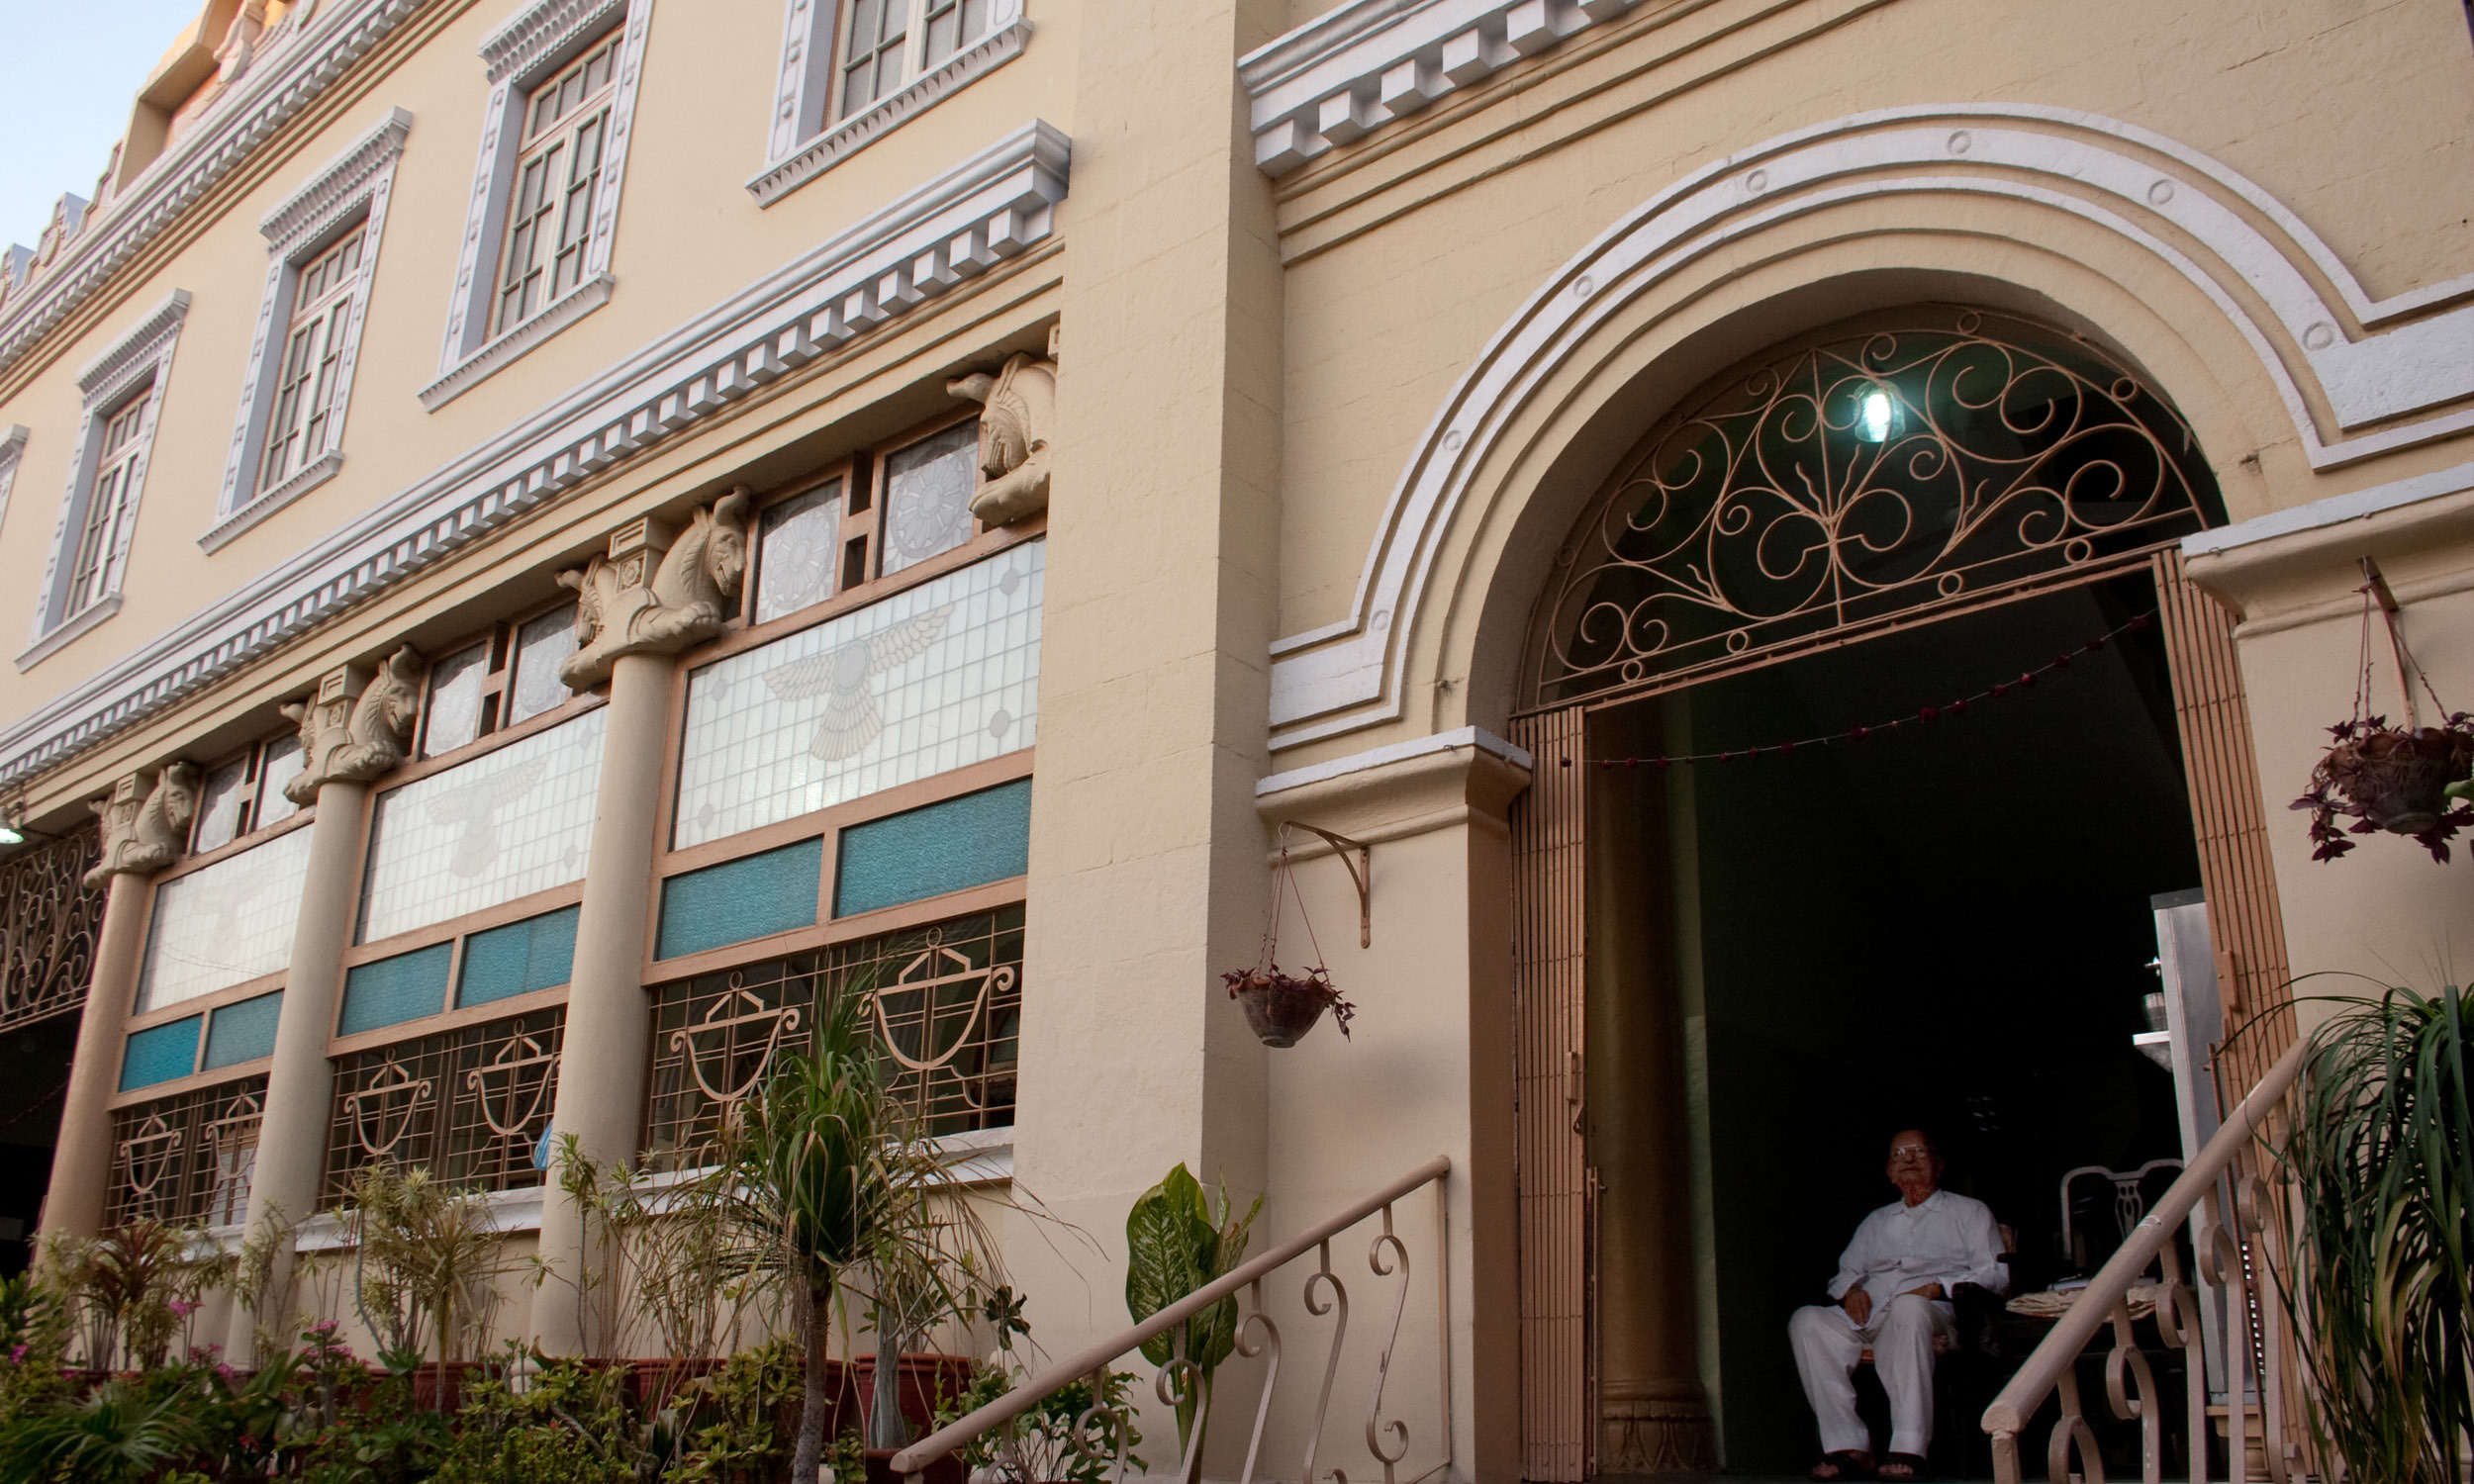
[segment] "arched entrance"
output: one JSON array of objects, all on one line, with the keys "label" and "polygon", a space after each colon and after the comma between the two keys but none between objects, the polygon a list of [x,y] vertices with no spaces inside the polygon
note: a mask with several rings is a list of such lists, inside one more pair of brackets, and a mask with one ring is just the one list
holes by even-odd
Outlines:
[{"label": "arched entrance", "polygon": [[2158,893],[2203,887],[2229,1017],[2279,998],[2283,953],[2225,613],[2182,582],[2175,541],[2225,517],[2207,464],[2180,416],[2127,361],[2088,339],[2027,319],[1966,307],[1919,306],[1837,325],[1763,352],[1684,398],[1616,464],[1562,549],[1532,621],[1513,739],[1537,755],[1536,782],[1515,812],[1525,1475],[1540,1480],[1707,1466],[1781,1468],[1810,1449],[1782,1335],[1785,1312],[1814,1297],[1876,1183],[1867,1150],[1897,1126],[1935,1124],[1954,1146],[1953,1182],[1975,1186],[2029,1246],[2047,1247],[2060,1170],[2178,1154],[2173,1079],[2136,1052]]}]

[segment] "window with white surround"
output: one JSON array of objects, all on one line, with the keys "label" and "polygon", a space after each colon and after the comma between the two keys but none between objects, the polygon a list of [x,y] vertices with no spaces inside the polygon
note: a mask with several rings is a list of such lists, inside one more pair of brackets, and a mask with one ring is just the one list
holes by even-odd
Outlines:
[{"label": "window with white surround", "polygon": [[5,517],[24,447],[29,434],[26,426],[13,424],[0,428],[0,529],[5,529]]},{"label": "window with white surround", "polygon": [[269,265],[214,524],[199,540],[211,552],[333,476],[340,466],[343,423],[394,173],[412,123],[411,114],[396,108],[261,220],[260,230],[268,244]]},{"label": "window with white surround", "polygon": [[437,378],[419,394],[433,411],[608,300],[614,281],[610,268],[624,163],[652,0],[532,0],[484,39],[480,48],[492,88]]},{"label": "window with white surround", "polygon": [[987,71],[1019,54],[1030,31],[1022,16],[1022,0],[789,0],[781,70],[764,173],[747,184],[764,206]]},{"label": "window with white surround", "polygon": [[186,292],[174,291],[76,377],[83,397],[79,443],[71,462],[71,477],[54,531],[51,553],[39,593],[30,645],[16,659],[25,670],[116,611],[132,533],[138,516],[151,443],[178,333],[190,301]]}]

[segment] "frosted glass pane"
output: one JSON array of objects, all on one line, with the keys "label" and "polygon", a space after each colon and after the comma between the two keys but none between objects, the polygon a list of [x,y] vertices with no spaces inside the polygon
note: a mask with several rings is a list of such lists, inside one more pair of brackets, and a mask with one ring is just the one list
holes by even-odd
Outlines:
[{"label": "frosted glass pane", "polygon": [[887,459],[887,491],[881,571],[889,575],[967,542],[974,532],[969,503],[976,491],[978,423],[972,419],[898,450]]},{"label": "frosted glass pane", "polygon": [[758,574],[754,620],[761,623],[788,614],[832,597],[839,543],[840,481],[764,509],[760,517]]},{"label": "frosted glass pane", "polygon": [[520,628],[516,645],[515,670],[504,724],[511,725],[557,706],[574,695],[556,674],[558,664],[575,652],[577,612],[572,604],[531,619]]},{"label": "frosted glass pane", "polygon": [[811,839],[669,879],[664,885],[655,957],[668,959],[814,924],[821,881],[822,841]]},{"label": "frosted glass pane", "polygon": [[814,627],[698,669],[690,676],[675,845],[685,849],[1034,745],[1045,542],[1031,542]]},{"label": "frosted glass pane", "polygon": [[347,971],[338,1033],[346,1035],[372,1030],[442,1012],[453,944],[443,943],[359,966]]},{"label": "frosted glass pane", "polygon": [[265,744],[263,748],[256,807],[252,815],[252,828],[262,828],[290,817],[299,809],[283,792],[283,788],[302,773],[304,762],[297,734],[287,734]]},{"label": "frosted glass pane", "polygon": [[479,734],[482,689],[488,670],[488,645],[473,646],[436,662],[431,669],[424,724],[423,757],[434,756],[475,741]]},{"label": "frosted glass pane", "polygon": [[203,1069],[217,1069],[271,1056],[284,993],[280,990],[218,1008],[212,1015]]},{"label": "frosted glass pane", "polygon": [[1026,873],[1031,788],[1027,779],[876,820],[842,831],[835,881],[834,916],[847,916],[1019,876]]},{"label": "frosted glass pane", "polygon": [[466,940],[456,1001],[461,1008],[568,983],[571,974],[579,908],[573,906],[473,935]]},{"label": "frosted glass pane", "polygon": [[140,1012],[160,1008],[284,970],[290,961],[312,831],[305,826],[158,886],[138,998]]},{"label": "frosted glass pane", "polygon": [[209,772],[201,787],[192,849],[194,854],[204,854],[237,839],[241,808],[248,797],[245,757]]},{"label": "frosted glass pane", "polygon": [[127,1036],[119,1091],[126,1091],[189,1075],[195,1070],[202,1017],[193,1016],[168,1024],[154,1027]]},{"label": "frosted glass pane", "polygon": [[607,716],[600,708],[494,752],[384,793],[377,802],[364,888],[360,941],[368,942],[456,917],[582,879],[590,844]]}]

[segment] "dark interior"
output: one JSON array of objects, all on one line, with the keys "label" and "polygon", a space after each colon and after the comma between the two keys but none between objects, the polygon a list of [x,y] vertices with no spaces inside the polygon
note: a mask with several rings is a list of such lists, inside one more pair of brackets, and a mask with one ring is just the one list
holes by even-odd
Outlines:
[{"label": "dark interior", "polygon": [[[2179,1151],[2171,1076],[2131,1045],[2156,981],[2150,897],[2200,881],[2161,637],[2153,626],[2089,653],[2081,646],[2154,606],[2144,574],[1997,605],[1693,687],[1686,696],[1693,753],[1732,751],[1870,725],[1867,739],[1692,767],[1701,907],[1724,1445],[1731,1473],[1801,1473],[1815,1441],[1784,1335],[1793,1308],[1825,1299],[1838,1254],[1863,1214],[1893,1197],[1881,1169],[1891,1134],[1910,1125],[1932,1130],[1948,1156],[1946,1186],[1984,1199],[2017,1234],[2016,1286],[2034,1289],[2076,1267],[2060,1250],[2059,1175],[2080,1164],[2127,1168]],[[1677,703],[1649,699],[1606,713],[1591,742],[1601,758],[1629,743],[1654,756]],[[1978,693],[2068,652],[2068,669],[1931,722],[1880,723]],[[1592,778],[1600,788],[1665,790],[1658,769],[1617,767]],[[1942,1417],[1937,1431],[1975,1430],[1973,1416]]]}]

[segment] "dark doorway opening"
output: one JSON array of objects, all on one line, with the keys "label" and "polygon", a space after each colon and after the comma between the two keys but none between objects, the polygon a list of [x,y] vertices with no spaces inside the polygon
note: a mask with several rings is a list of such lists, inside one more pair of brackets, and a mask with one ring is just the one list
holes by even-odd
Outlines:
[{"label": "dark doorway opening", "polygon": [[[1983,1199],[2016,1235],[2018,1288],[2040,1287],[2075,1267],[2061,1248],[2060,1176],[2081,1164],[2123,1169],[2181,1153],[2171,1075],[2133,1045],[2156,982],[2151,896],[2200,882],[2163,641],[2155,626],[2084,649],[2156,603],[2144,571],[1952,616],[1602,711],[1591,719],[1594,758],[1765,751],[1755,761],[1602,768],[1591,781],[1633,827],[1615,850],[1658,858],[1642,875],[1673,902],[1671,978],[1690,1069],[1700,1361],[1715,1404],[1729,1473],[1798,1475],[1815,1453],[1813,1428],[1785,1337],[1792,1310],[1818,1301],[1857,1221],[1894,1196],[1881,1171],[1889,1135],[1906,1126],[1932,1130],[1948,1156],[1947,1187]],[[2069,668],[1951,715],[1947,704],[2067,654]],[[1979,1453],[1976,1414],[1944,1414],[1936,1431]],[[1861,742],[1765,750],[1861,724],[1874,730]]]}]

